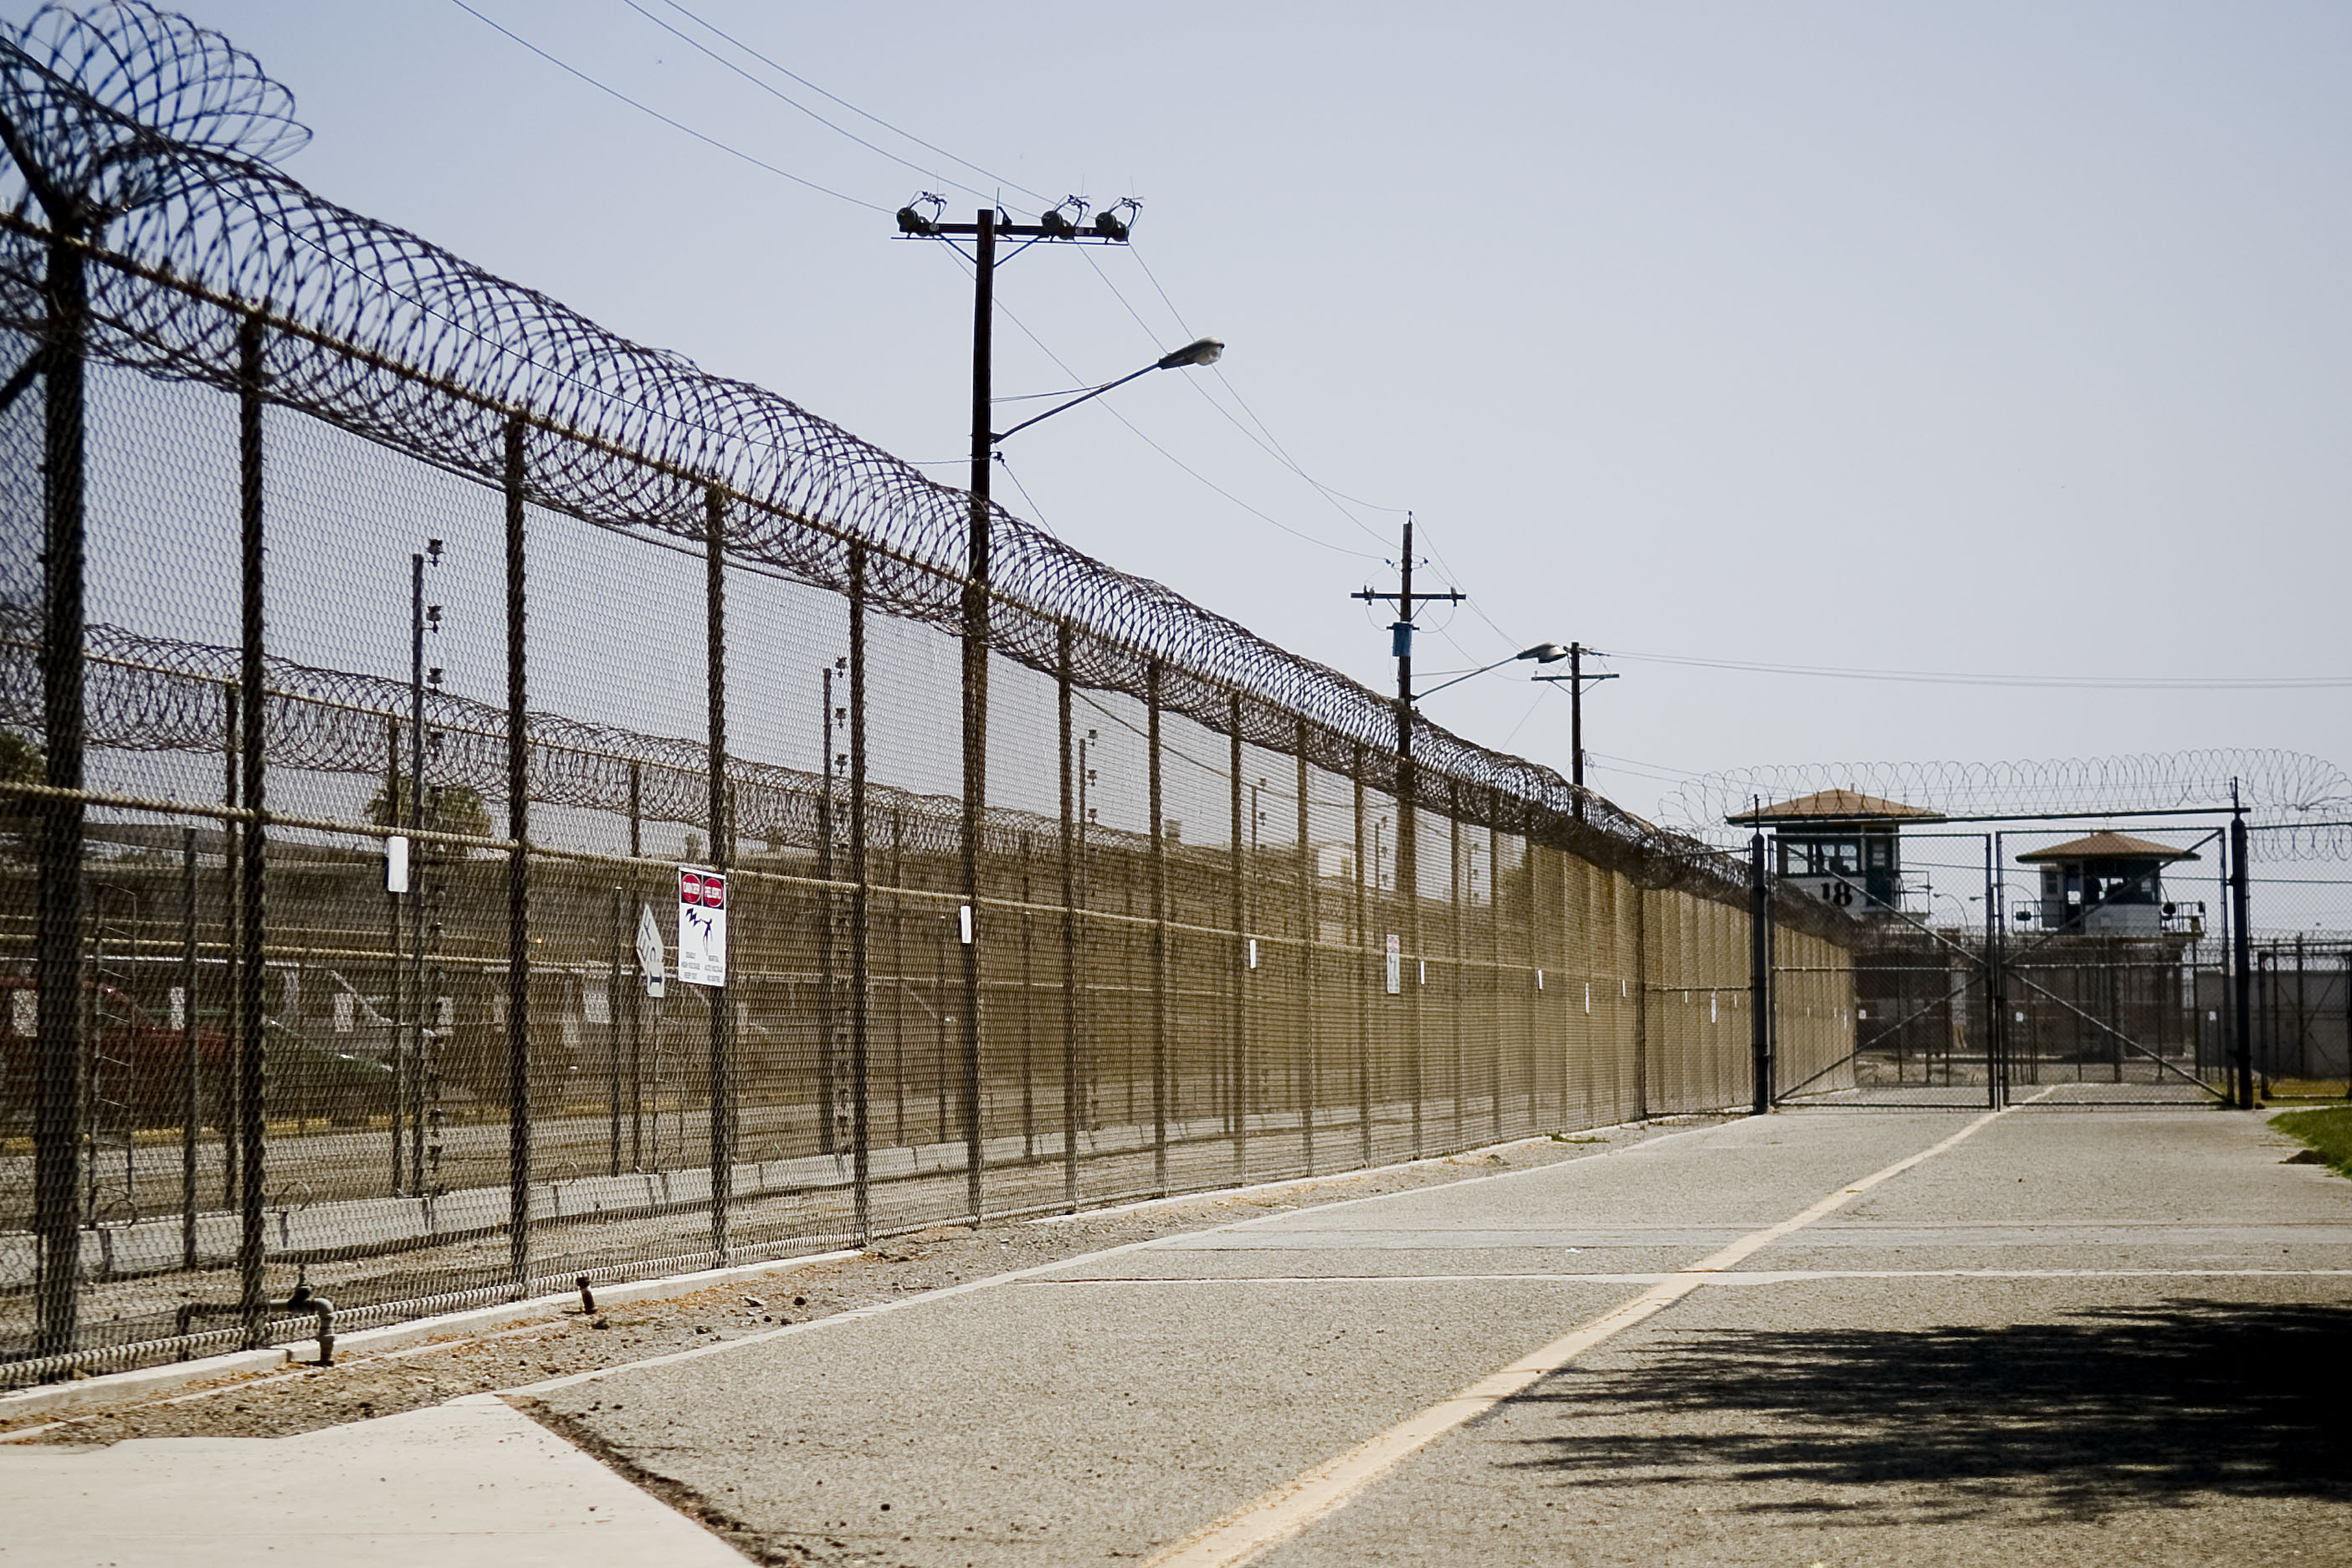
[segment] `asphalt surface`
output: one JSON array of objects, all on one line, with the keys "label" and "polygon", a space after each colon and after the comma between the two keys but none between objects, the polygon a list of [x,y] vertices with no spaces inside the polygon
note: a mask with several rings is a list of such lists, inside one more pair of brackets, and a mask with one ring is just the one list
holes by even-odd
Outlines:
[{"label": "asphalt surface", "polygon": [[[2200,1110],[2097,1110],[2018,1109],[1856,1196],[1845,1188],[1968,1130],[1981,1112],[1822,1110],[1708,1127],[1565,1164],[1182,1233],[675,1359],[519,1392],[527,1409],[769,1561],[940,1565],[1144,1561],[1668,1280],[1687,1293],[1390,1467],[1254,1559],[1268,1568],[1368,1563],[2343,1563],[2352,1561],[2352,1184],[2284,1158],[2294,1147],[2252,1116]],[[1827,1200],[1843,1205],[1700,1279],[1683,1270]]]}]

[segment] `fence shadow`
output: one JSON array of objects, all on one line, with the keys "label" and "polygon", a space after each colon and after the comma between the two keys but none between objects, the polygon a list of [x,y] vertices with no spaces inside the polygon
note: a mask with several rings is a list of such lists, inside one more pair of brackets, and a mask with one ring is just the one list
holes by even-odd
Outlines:
[{"label": "fence shadow", "polygon": [[[1862,1522],[1874,1510],[1899,1508],[1907,1522],[1943,1522],[2028,1510],[2084,1521],[2145,1507],[2187,1506],[2211,1496],[2352,1500],[2352,1307],[2176,1300],[2157,1308],[2084,1312],[2055,1322],[1900,1331],[1721,1331],[1698,1334],[1641,1368],[1556,1376],[1528,1396],[1574,1429],[1530,1440],[1537,1452],[1524,1461],[1585,1486],[1633,1486],[1687,1480],[1761,1482],[1784,1494],[1745,1505],[1758,1514],[1836,1512]],[[1833,1501],[1788,1498],[1790,1489],[1864,1487],[1894,1483],[1883,1502],[1848,1493]]]}]

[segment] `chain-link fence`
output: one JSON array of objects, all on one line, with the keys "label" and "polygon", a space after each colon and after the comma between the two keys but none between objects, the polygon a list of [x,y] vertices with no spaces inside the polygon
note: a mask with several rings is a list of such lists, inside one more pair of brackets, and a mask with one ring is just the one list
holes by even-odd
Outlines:
[{"label": "chain-link fence", "polygon": [[[13,1381],[310,1333],[288,1306],[326,1295],[346,1326],[566,1286],[852,1245],[889,1231],[1346,1168],[1563,1128],[1747,1102],[1752,1047],[1746,869],[1535,768],[1414,721],[1402,751],[1394,704],[919,475],[787,402],[635,346],[403,233],[323,203],[251,154],[269,140],[268,84],[162,13],[118,6],[147,52],[115,100],[92,95],[89,40],[46,12],[0,61],[20,198],[0,224],[0,1354]],[[1781,1071],[1810,1075],[1850,1050],[1849,921],[1792,902],[1779,934]],[[720,912],[724,984],[686,983]]]}]

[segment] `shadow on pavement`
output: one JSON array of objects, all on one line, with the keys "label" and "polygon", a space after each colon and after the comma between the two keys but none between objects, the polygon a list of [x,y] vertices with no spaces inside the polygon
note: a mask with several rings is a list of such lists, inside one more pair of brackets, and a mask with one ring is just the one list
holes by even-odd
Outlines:
[{"label": "shadow on pavement", "polygon": [[1895,1485],[1883,1502],[1912,1520],[1958,1521],[2026,1507],[2078,1519],[2220,1496],[2352,1500],[2352,1309],[2177,1300],[2161,1307],[2084,1313],[2057,1322],[1895,1331],[1713,1331],[1689,1336],[1630,1371],[1570,1371],[1545,1381],[1523,1403],[1552,1406],[1566,1430],[1529,1441],[1542,1452],[1526,1461],[1583,1485],[1773,1483],[1775,1496],[1743,1505],[1759,1513],[1869,1512],[1873,1498],[1790,1499],[1790,1489]]}]

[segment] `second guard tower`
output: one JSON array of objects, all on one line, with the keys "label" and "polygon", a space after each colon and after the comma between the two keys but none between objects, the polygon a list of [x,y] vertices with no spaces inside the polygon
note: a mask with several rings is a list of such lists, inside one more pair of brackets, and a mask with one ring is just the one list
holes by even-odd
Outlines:
[{"label": "second guard tower", "polygon": [[2095,936],[2156,937],[2165,932],[2168,909],[2160,879],[2167,864],[2200,858],[2194,853],[2115,831],[2103,832],[2016,857],[2020,863],[2041,867],[2042,888],[2040,924],[2048,932]]}]

